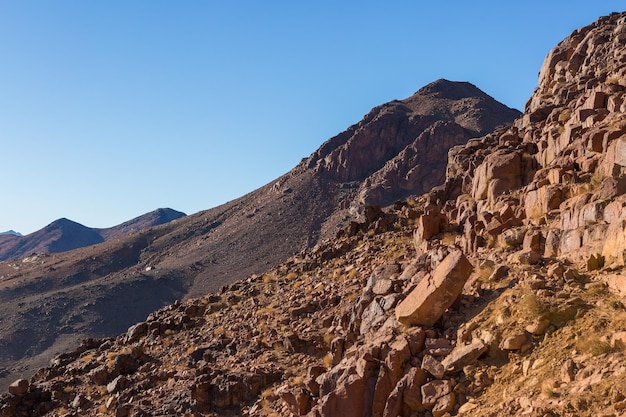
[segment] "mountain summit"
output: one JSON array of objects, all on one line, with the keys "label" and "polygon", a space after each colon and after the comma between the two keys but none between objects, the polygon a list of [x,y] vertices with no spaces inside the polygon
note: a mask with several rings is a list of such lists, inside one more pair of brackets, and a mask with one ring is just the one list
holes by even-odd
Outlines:
[{"label": "mountain summit", "polygon": [[389,205],[410,195],[419,195],[442,183],[444,179],[448,148],[467,142],[469,138],[478,137],[508,124],[522,113],[506,107],[468,82],[456,82],[440,79],[424,87],[407,99],[392,102],[376,107],[359,123],[325,143],[303,163],[308,167],[313,168],[320,177],[335,183],[347,183],[357,190],[347,198],[353,211],[360,211],[366,205]]}]

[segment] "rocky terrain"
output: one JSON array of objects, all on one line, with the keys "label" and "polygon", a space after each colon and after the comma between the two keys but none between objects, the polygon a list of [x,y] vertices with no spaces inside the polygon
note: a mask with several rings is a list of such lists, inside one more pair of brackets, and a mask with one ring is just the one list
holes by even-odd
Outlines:
[{"label": "rocky terrain", "polygon": [[[349,189],[344,222],[328,217],[342,227],[340,232],[266,270],[197,297],[179,301],[151,313],[115,338],[88,338],[74,351],[59,355],[29,379],[16,380],[0,401],[1,416],[99,416],[387,416],[622,416],[626,409],[626,272],[626,196],[626,13],[615,13],[574,32],[549,53],[539,73],[539,85],[515,124],[467,141],[449,151],[443,184],[381,210],[376,205],[376,184],[386,178],[379,170],[396,166],[395,162],[376,166],[375,134],[363,149],[359,137],[371,117],[328,142],[294,170],[343,184],[364,179]],[[158,250],[160,235],[176,234],[188,219],[151,230],[150,247],[135,259],[147,280],[156,278],[156,271],[173,277],[178,268]],[[413,109],[407,100],[372,110],[379,121]],[[296,174],[274,183],[274,193],[294,195]],[[441,80],[419,91],[417,95],[441,94],[449,83]],[[382,123],[379,134],[394,138],[402,129]],[[363,173],[351,155],[376,168],[371,174]],[[125,258],[111,247],[110,257],[101,266]],[[386,161],[411,161],[409,149],[401,156]],[[186,278],[202,275],[203,263]],[[135,234],[136,247],[142,247],[143,234]],[[319,236],[326,236],[325,222],[320,220]],[[402,188],[403,181],[386,183]],[[349,150],[372,149],[368,154]]]},{"label": "rocky terrain", "polygon": [[237,280],[263,273],[301,251],[312,248],[323,238],[330,237],[354,220],[362,221],[373,213],[365,205],[392,203],[411,194],[419,194],[444,181],[448,149],[504,125],[510,126],[519,113],[497,102],[471,84],[439,80],[418,91],[410,98],[376,107],[360,122],[323,144],[320,149],[282,177],[236,200],[212,209],[138,231],[137,226],[145,227],[145,222],[130,221],[111,229],[89,229],[65,220],[53,223],[49,229],[78,230],[75,234],[105,240],[99,244],[62,253],[48,253],[54,239],[31,240],[33,246],[23,253],[26,257],[0,262],[0,383],[6,385],[18,377],[30,375],[56,355],[76,346],[82,338],[115,336],[155,310],[182,298],[205,295]]},{"label": "rocky terrain", "polygon": [[109,240],[122,237],[134,232],[165,223],[183,217],[184,213],[167,208],[165,209],[158,209],[113,227],[100,229],[87,227],[80,224],[64,218],[56,220],[42,229],[25,236],[12,231],[0,233],[0,260],[14,259],[34,254],[58,253],[96,244]]},{"label": "rocky terrain", "polygon": [[[328,416],[622,416],[626,409],[626,306],[624,185],[626,137],[626,13],[615,13],[573,33],[548,54],[539,74],[539,86],[515,124],[451,149],[444,183],[421,196],[396,203],[384,211],[366,205],[362,218],[347,225],[340,233],[260,274],[255,274],[200,297],[180,301],[156,311],[115,338],[87,339],[75,350],[58,356],[29,379],[16,380],[0,401],[1,415],[10,416]],[[319,165],[326,175],[336,175],[335,164]]]}]

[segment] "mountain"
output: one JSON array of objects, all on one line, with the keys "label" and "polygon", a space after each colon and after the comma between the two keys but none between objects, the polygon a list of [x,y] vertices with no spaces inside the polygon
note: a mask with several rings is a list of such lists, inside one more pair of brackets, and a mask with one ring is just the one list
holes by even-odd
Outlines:
[{"label": "mountain", "polygon": [[[444,182],[423,195],[398,202],[383,211],[366,207],[362,220],[273,267],[198,298],[189,298],[158,309],[115,338],[87,339],[76,349],[58,356],[28,380],[16,380],[0,400],[0,415],[194,415],[249,416],[290,415],[359,417],[364,416],[576,416],[621,415],[626,407],[626,308],[623,301],[626,294],[626,181],[626,13],[614,13],[574,32],[549,53],[539,73],[539,85],[515,123],[450,149]],[[340,162],[312,157],[307,164],[323,176],[347,178],[365,175],[347,159]],[[149,242],[156,242],[158,233],[178,235],[172,225],[152,230]],[[15,309],[17,314],[28,316],[29,310]]]},{"label": "mountain", "polygon": [[106,240],[116,239],[135,232],[155,226],[171,222],[172,221],[186,216],[186,214],[169,208],[160,208],[132,219],[114,227],[101,229],[93,229],[96,231]]},{"label": "mountain", "polygon": [[177,230],[176,246],[167,251],[175,256],[162,256],[162,248],[155,248],[153,261],[157,267],[178,268],[182,265],[195,265],[196,270],[189,296],[199,296],[245,276],[261,272],[303,249],[312,248],[322,239],[330,237],[350,222],[365,217],[365,206],[388,205],[409,195],[420,194],[432,186],[443,182],[448,149],[492,130],[498,126],[509,125],[520,113],[503,105],[470,84],[438,80],[404,100],[390,102],[372,109],[361,121],[326,142],[315,152],[286,174],[266,185],[230,203],[201,213],[190,219],[191,224]]},{"label": "mountain", "polygon": [[4,232],[0,232],[0,235],[9,235],[22,236],[22,234],[13,230],[11,230]]},{"label": "mountain", "polygon": [[[4,368],[5,383],[43,365],[56,354],[65,351],[84,337],[106,337],[120,333],[153,311],[178,299],[206,295],[247,276],[264,272],[302,250],[314,248],[323,238],[331,237],[348,227],[348,233],[359,232],[359,222],[374,221],[383,213],[371,203],[386,205],[411,194],[421,194],[427,186],[444,182],[448,148],[463,143],[500,125],[510,125],[519,113],[499,103],[470,84],[438,80],[405,100],[391,102],[375,108],[361,121],[328,141],[291,171],[261,188],[224,205],[102,243],[68,252],[41,255],[0,263],[0,301],[0,368]],[[376,196],[374,190],[383,184],[388,194]]]},{"label": "mountain", "polygon": [[0,234],[0,260],[14,259],[32,254],[59,253],[104,242],[106,240],[115,239],[140,230],[165,223],[183,217],[184,213],[167,208],[157,210],[140,216],[114,227],[101,229],[90,228],[64,218],[55,221],[42,229],[25,236],[15,233]]},{"label": "mountain", "polygon": [[361,122],[323,144],[323,146],[303,163],[327,182],[355,187],[357,191],[347,199],[353,208],[369,205],[385,206],[411,195],[422,194],[434,186],[441,184],[444,178],[447,151],[450,147],[467,142],[469,138],[478,137],[506,124],[521,114],[517,111],[502,105],[470,83],[456,82],[440,79],[424,87],[405,100],[391,102],[373,109]]}]

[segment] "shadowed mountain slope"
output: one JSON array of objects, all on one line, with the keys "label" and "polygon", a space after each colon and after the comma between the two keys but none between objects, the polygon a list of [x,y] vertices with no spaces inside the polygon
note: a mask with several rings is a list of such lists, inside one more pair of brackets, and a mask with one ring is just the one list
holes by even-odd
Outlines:
[{"label": "shadowed mountain slope", "polygon": [[169,208],[160,208],[153,211],[137,217],[121,224],[110,228],[94,229],[99,234],[106,240],[116,239],[124,236],[128,234],[152,227],[158,225],[164,224],[182,217],[186,216],[186,214]]},{"label": "shadowed mountain slope", "polygon": [[0,259],[5,260],[5,259],[16,258],[33,253],[48,253],[63,252],[82,247],[92,245],[103,242],[104,238],[94,230],[67,219],[63,218],[53,222],[44,228],[26,236],[17,236],[13,235],[0,237]]}]

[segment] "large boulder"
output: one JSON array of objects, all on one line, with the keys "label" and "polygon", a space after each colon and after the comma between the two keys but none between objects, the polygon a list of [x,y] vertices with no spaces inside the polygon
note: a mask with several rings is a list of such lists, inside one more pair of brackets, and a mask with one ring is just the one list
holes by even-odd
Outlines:
[{"label": "large boulder", "polygon": [[449,253],[433,272],[430,278],[421,280],[414,290],[396,307],[395,313],[398,321],[408,326],[415,325],[432,326],[460,295],[464,286],[472,271],[473,267],[460,249],[455,249]]},{"label": "large boulder", "polygon": [[610,224],[604,236],[602,254],[606,260],[607,264],[614,264],[620,266],[626,265],[626,220],[620,220],[620,221]]},{"label": "large boulder", "polygon": [[521,186],[522,163],[522,159],[520,154],[516,152],[511,152],[503,150],[499,150],[487,156],[484,161],[476,170],[473,182],[473,197],[477,200],[489,199],[492,200],[499,195],[510,190]]},{"label": "large boulder", "polygon": [[529,191],[525,197],[524,203],[526,215],[529,218],[536,218],[541,217],[548,213],[551,210],[557,209],[563,200],[562,191],[558,185],[550,186],[552,185],[547,185],[535,190]]}]

